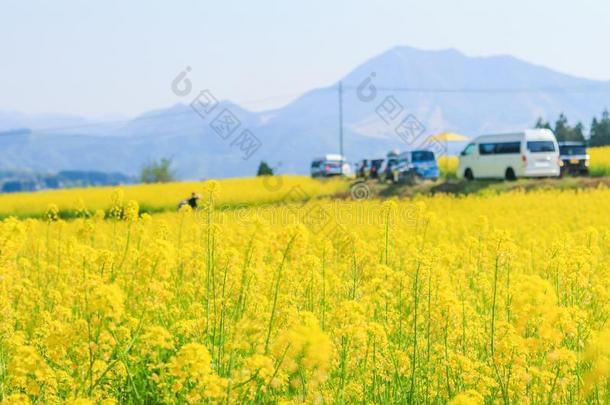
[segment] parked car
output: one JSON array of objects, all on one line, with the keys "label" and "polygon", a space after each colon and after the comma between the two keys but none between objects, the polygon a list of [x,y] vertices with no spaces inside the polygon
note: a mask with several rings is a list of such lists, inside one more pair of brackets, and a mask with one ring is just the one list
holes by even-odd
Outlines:
[{"label": "parked car", "polygon": [[397,182],[398,180],[397,173],[395,169],[399,162],[399,158],[400,152],[395,150],[389,152],[386,157],[381,166],[379,172],[379,180],[383,182],[391,181],[392,182]]},{"label": "parked car", "polygon": [[561,142],[558,142],[561,162],[562,160],[561,173],[562,175],[566,174],[579,175],[588,175],[589,173],[590,158],[587,152],[586,145],[582,142],[565,141]]},{"label": "parked car", "polygon": [[371,159],[371,164],[369,176],[372,179],[378,179],[380,174],[381,168],[384,162],[384,159],[373,159],[372,161]]},{"label": "parked car", "polygon": [[409,181],[413,179],[431,179],[436,181],[439,176],[439,168],[434,153],[428,150],[415,150],[402,153],[398,156],[398,163],[395,170],[398,172],[398,181]]},{"label": "parked car", "polygon": [[353,173],[349,164],[343,156],[336,154],[328,154],[323,157],[314,159],[311,164],[311,177],[351,176]]},{"label": "parked car", "polygon": [[522,132],[505,134],[479,136],[469,143],[461,153],[457,171],[458,178],[465,178],[469,180],[477,178],[503,178],[511,180],[521,177],[559,177],[562,162],[559,157],[559,147],[553,132],[547,129],[529,129]]},{"label": "parked car", "polygon": [[362,159],[356,166],[356,177],[361,178],[366,178],[368,174],[369,168],[369,160],[365,159]]},{"label": "parked car", "polygon": [[368,179],[375,179],[379,177],[379,172],[382,165],[385,159],[364,159],[358,164],[357,173],[357,177]]}]

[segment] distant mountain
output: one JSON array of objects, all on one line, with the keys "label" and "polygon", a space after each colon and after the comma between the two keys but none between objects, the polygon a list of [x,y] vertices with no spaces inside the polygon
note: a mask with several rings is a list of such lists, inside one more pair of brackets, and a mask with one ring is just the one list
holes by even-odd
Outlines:
[{"label": "distant mountain", "polygon": [[[118,171],[135,175],[147,161],[172,156],[180,177],[188,179],[253,175],[260,160],[265,160],[281,172],[306,173],[312,157],[338,151],[338,85],[311,90],[283,108],[261,112],[251,112],[229,102],[223,102],[204,120],[187,104],[178,104],[166,109],[149,112],[129,121],[98,126],[78,117],[49,118],[0,113],[0,131],[31,127],[32,132],[0,133],[0,169],[28,169],[38,171],[81,170]],[[592,117],[610,104],[610,83],[574,77],[507,56],[469,57],[455,50],[427,51],[406,47],[397,47],[375,57],[359,66],[342,79],[345,153],[353,161],[366,157],[382,156],[390,149],[406,149],[419,147],[428,135],[447,130],[471,135],[524,129],[531,126],[539,116],[552,120],[564,111],[573,122],[580,120],[587,125]],[[229,110],[240,123],[239,129],[225,140],[211,128],[210,122],[219,112]],[[245,128],[262,143],[249,159],[244,160],[240,135]],[[69,127],[56,131],[37,131],[37,127]],[[396,129],[404,118],[407,124]]]},{"label": "distant mountain", "polygon": [[77,131],[82,134],[105,134],[109,131],[116,130],[122,126],[112,122],[124,120],[124,117],[114,115],[103,118],[105,123],[104,126],[100,124],[99,120],[64,114],[26,114],[18,112],[8,111],[0,111],[0,133],[7,132],[17,129],[26,128],[38,131],[52,133],[72,133]]}]

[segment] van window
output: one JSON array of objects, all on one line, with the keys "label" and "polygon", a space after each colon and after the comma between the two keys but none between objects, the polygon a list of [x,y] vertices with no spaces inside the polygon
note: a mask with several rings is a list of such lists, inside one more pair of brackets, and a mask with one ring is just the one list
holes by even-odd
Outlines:
[{"label": "van window", "polygon": [[519,154],[520,152],[520,142],[505,142],[501,143],[497,143],[495,149],[495,153],[498,154]]},{"label": "van window", "polygon": [[469,144],[468,144],[464,150],[463,150],[461,154],[464,156],[470,155],[474,152],[475,148],[475,144],[473,143]]},{"label": "van window", "polygon": [[416,151],[412,152],[412,160],[413,162],[417,162],[434,161],[434,153],[430,151]]},{"label": "van window", "polygon": [[318,168],[320,167],[322,162],[320,161],[313,161],[311,164],[311,168]]},{"label": "van window", "polygon": [[481,155],[502,154],[520,154],[520,142],[499,142],[497,143],[485,143],[479,145],[479,151]]},{"label": "van window", "polygon": [[555,150],[554,142],[550,141],[528,141],[527,144],[527,148],[529,152],[534,153],[554,152]]},{"label": "van window", "polygon": [[489,155],[494,154],[495,146],[495,144],[493,143],[485,143],[483,144],[479,144],[479,153],[482,155]]}]

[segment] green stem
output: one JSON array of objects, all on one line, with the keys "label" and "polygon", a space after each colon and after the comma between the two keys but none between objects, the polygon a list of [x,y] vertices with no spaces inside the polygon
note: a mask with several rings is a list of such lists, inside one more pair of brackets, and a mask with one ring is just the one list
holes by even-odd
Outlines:
[{"label": "green stem", "polygon": [[278,269],[276,278],[275,282],[274,293],[272,308],[265,344],[265,354],[268,354],[269,343],[274,322],[276,314],[276,310],[279,293],[279,289],[281,281],[282,273],[288,254],[290,248],[296,236],[296,234],[292,236],[285,249],[281,263]]}]

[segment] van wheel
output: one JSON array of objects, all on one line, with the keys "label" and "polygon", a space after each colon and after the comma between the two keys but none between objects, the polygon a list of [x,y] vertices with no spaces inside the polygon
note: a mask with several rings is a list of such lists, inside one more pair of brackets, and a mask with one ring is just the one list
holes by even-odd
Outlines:
[{"label": "van wheel", "polygon": [[470,181],[474,180],[474,176],[472,170],[469,168],[467,168],[464,173],[464,177],[469,181]]},{"label": "van wheel", "polygon": [[516,180],[516,176],[515,173],[513,169],[509,167],[509,168],[506,169],[505,176],[506,180],[511,181],[512,181]]}]

